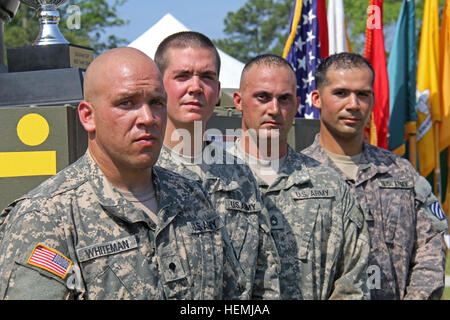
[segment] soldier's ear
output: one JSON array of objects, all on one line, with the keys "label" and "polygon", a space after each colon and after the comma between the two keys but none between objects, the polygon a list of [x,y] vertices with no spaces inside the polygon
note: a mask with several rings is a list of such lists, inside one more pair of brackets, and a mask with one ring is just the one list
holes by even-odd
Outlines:
[{"label": "soldier's ear", "polygon": [[241,97],[241,96],[240,92],[234,92],[233,94],[233,98],[234,106],[237,110],[242,112]]},{"label": "soldier's ear", "polygon": [[320,94],[318,90],[313,90],[311,94],[311,101],[314,107],[321,109],[321,105]]},{"label": "soldier's ear", "polygon": [[78,113],[80,121],[84,128],[88,133],[93,132],[95,132],[94,111],[92,106],[90,102],[84,101],[83,101],[79,104],[78,109]]}]

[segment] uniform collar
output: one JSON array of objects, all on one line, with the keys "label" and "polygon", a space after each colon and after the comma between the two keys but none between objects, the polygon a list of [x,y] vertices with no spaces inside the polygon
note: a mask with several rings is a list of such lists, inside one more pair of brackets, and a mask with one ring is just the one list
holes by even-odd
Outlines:
[{"label": "uniform collar", "polygon": [[[117,188],[110,183],[90,155],[87,153],[84,160],[88,171],[90,174],[89,180],[94,192],[96,195],[101,206],[111,214],[124,221],[131,224],[133,223],[144,222],[152,229],[156,227],[149,217],[145,213],[144,211],[138,208],[124,197]],[[156,198],[158,203],[158,228],[163,228],[165,225],[167,220],[172,220],[172,218],[166,216],[167,208],[178,205],[178,203],[173,201],[173,198],[168,197],[166,193],[161,191],[161,180],[159,177],[159,171],[154,166],[152,169],[152,177],[154,182]],[[178,210],[174,210],[170,212],[178,212]]]},{"label": "uniform collar", "polygon": [[[361,164],[359,167],[357,179],[355,186],[356,186],[370,179],[378,174],[384,174],[388,172],[389,168],[383,159],[379,159],[375,152],[377,148],[363,141],[363,157],[366,159],[367,163]],[[328,156],[324,148],[320,145],[319,138],[319,134],[317,134],[313,143],[308,149],[307,154],[311,155],[315,159],[324,164],[340,172],[341,171]]]},{"label": "uniform collar", "polygon": [[[202,184],[211,186],[208,191],[212,190],[217,191],[221,190],[225,191],[229,191],[237,189],[240,187],[236,181],[239,180],[239,177],[234,177],[233,174],[227,174],[231,171],[227,171],[228,160],[224,149],[218,148],[217,150],[223,153],[222,158],[222,164],[217,164],[203,165],[202,168],[204,175],[203,179],[196,173],[188,168],[184,163],[177,161],[172,154],[171,150],[165,146],[163,146],[158,162],[159,165],[177,173],[187,178],[198,182]],[[233,163],[237,163],[235,158]],[[237,172],[236,170],[232,170],[233,172]]]},{"label": "uniform collar", "polygon": [[[265,193],[272,191],[279,191],[284,189],[288,189],[295,185],[307,183],[310,181],[309,171],[305,165],[301,155],[295,151],[288,145],[286,158],[283,165],[279,171],[278,176],[271,186],[267,186],[266,182],[256,176],[255,177],[260,187],[268,187]],[[233,147],[235,154],[240,153],[237,151],[238,145],[237,147],[236,142]]]}]

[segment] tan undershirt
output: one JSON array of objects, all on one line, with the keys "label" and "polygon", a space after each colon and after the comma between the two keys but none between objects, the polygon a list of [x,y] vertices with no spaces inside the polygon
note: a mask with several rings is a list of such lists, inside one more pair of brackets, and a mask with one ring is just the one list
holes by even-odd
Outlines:
[{"label": "tan undershirt", "polygon": [[[156,225],[158,220],[156,214],[158,209],[154,187],[152,181],[145,189],[139,192],[134,192],[134,193],[122,190],[116,187],[115,187],[124,197],[126,199],[134,204],[138,208],[143,210]],[[107,196],[114,197],[113,185],[108,179],[104,179],[106,183],[104,186],[103,191]],[[90,158],[94,161],[89,150],[88,154]]]},{"label": "tan undershirt", "polygon": [[354,181],[356,181],[359,166],[363,161],[364,158],[362,153],[352,156],[341,155],[329,152],[330,151],[325,150],[327,154],[334,163],[346,176]]},{"label": "tan undershirt", "polygon": [[138,208],[144,211],[156,225],[158,220],[157,216],[158,206],[155,192],[154,188],[153,183],[150,183],[147,188],[141,191],[137,192],[131,192],[119,190],[123,197],[134,204]]},{"label": "tan undershirt", "polygon": [[280,169],[284,164],[287,155],[279,159],[270,159],[272,160],[256,158],[245,152],[242,148],[238,140],[235,144],[236,151],[239,158],[243,159],[247,164],[255,175],[260,179],[264,181],[269,187],[273,184],[279,175]]}]

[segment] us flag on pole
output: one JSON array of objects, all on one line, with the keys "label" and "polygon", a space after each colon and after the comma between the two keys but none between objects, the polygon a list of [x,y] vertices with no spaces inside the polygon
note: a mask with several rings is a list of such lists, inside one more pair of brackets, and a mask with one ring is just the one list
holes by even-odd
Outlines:
[{"label": "us flag on pole", "polygon": [[71,265],[72,265],[72,261],[61,254],[55,250],[46,247],[38,243],[34,249],[27,262],[29,264],[46,270],[64,279],[66,277]]},{"label": "us flag on pole", "polygon": [[296,72],[297,80],[297,94],[301,99],[301,103],[297,112],[296,117],[312,119],[317,119],[321,116],[319,110],[312,105],[311,99],[312,91],[316,90],[315,81],[315,72],[317,67],[321,61],[321,57],[319,33],[318,1],[306,0],[296,0],[294,3],[290,21],[291,26],[289,39],[286,44],[283,56],[286,60],[290,62]]}]

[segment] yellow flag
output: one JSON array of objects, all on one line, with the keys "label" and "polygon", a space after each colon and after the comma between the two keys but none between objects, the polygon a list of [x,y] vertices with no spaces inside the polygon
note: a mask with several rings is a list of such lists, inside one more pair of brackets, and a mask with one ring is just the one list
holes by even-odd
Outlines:
[{"label": "yellow flag", "polygon": [[419,58],[417,76],[417,104],[416,108],[418,118],[417,143],[420,165],[420,174],[425,177],[429,175],[435,166],[435,150],[434,127],[435,121],[441,121],[440,102],[439,67],[439,27],[438,0],[425,0],[419,54]]},{"label": "yellow flag", "polygon": [[[442,17],[440,36],[440,56],[441,66],[440,70],[441,96],[441,112],[442,122],[440,128],[440,151],[450,146],[450,79],[450,9],[449,0],[447,0],[444,9]],[[446,200],[443,205],[444,209],[448,217],[450,214],[450,151],[447,151],[447,168],[448,172]]]},{"label": "yellow flag", "polygon": [[441,99],[441,113],[440,138],[440,151],[444,150],[446,147],[450,146],[450,9],[449,0],[447,0],[445,4],[444,11],[442,17],[440,36],[440,61],[441,65],[440,69]]}]

